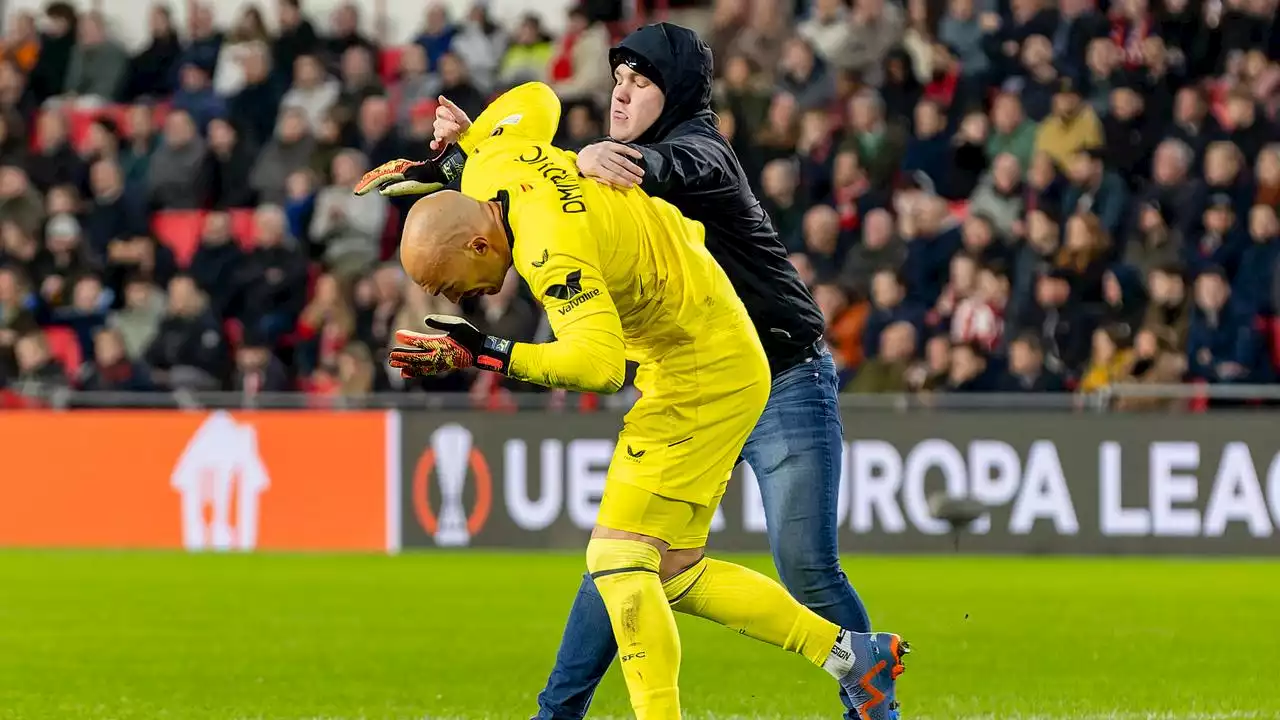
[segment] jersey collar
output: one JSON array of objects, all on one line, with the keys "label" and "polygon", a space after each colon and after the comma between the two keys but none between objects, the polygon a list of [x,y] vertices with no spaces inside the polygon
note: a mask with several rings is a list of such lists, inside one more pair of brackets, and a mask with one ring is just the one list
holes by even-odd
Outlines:
[{"label": "jersey collar", "polygon": [[510,206],[510,195],[506,189],[498,191],[493,200],[499,203],[501,210],[501,218],[504,229],[507,235],[511,251],[514,253],[514,247],[516,239],[509,220]]}]

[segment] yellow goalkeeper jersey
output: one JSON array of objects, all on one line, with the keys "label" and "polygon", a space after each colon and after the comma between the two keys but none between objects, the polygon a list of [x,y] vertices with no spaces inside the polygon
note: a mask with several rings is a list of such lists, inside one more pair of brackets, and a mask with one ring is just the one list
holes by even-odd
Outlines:
[{"label": "yellow goalkeeper jersey", "polygon": [[[674,206],[635,189],[616,189],[578,175],[575,154],[551,146],[562,113],[559,100],[545,83],[528,83],[503,94],[478,117],[459,141],[468,158],[462,178],[462,193],[481,201],[501,200],[513,245],[514,265],[543,305],[557,340],[543,344],[516,343],[512,350],[510,375],[543,385],[595,392],[616,391],[623,382],[624,357],[644,365],[689,345],[695,336],[741,324],[743,343],[760,345],[746,312],[726,276],[704,246],[704,226],[681,215]],[[747,346],[745,358],[763,358],[763,350]]]}]

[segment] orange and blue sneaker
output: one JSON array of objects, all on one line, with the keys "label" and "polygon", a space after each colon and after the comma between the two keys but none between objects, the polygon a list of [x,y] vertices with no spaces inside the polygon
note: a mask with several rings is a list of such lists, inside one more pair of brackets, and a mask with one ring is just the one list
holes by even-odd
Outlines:
[{"label": "orange and blue sneaker", "polygon": [[[896,681],[905,669],[903,659],[910,651],[910,646],[899,635],[888,633],[858,633],[841,630],[832,651],[832,659],[846,659],[849,668],[838,677],[852,704],[849,717],[861,720],[900,720],[901,716],[896,695]],[[848,652],[847,659],[842,656]]]}]

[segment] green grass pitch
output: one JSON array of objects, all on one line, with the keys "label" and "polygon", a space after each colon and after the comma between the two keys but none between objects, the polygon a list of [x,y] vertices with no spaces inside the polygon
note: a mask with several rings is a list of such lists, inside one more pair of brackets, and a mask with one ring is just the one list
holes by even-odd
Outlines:
[{"label": "green grass pitch", "polygon": [[[34,552],[0,554],[0,719],[189,720],[527,719],[548,670],[583,563],[581,554],[422,553],[397,557]],[[848,557],[845,565],[881,628],[902,632],[915,646],[899,688],[906,720],[1263,720],[1280,716],[1280,563],[1215,561]],[[838,718],[835,682],[804,661],[694,618],[682,618],[684,717],[697,720]],[[592,718],[630,718],[616,665],[598,693]],[[770,572],[766,557],[736,558]]]}]

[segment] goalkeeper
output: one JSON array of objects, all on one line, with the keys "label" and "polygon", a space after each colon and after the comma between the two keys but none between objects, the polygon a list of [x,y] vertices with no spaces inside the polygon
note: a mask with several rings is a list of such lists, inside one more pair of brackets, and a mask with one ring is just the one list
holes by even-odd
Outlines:
[{"label": "goalkeeper", "polygon": [[453,300],[498,290],[512,264],[543,303],[557,341],[531,345],[484,335],[460,318],[432,316],[426,320],[436,335],[399,331],[390,362],[409,377],[475,366],[543,385],[592,392],[614,392],[622,386],[626,358],[641,364],[635,382],[643,395],[626,417],[608,473],[596,528],[587,549],[587,569],[607,608],[633,707],[641,720],[680,718],[677,680],[681,650],[672,610],[699,615],[801,655],[835,676],[846,690],[881,718],[889,709],[874,687],[901,673],[903,645],[897,635],[848,633],[799,604],[778,583],[740,566],[707,558],[703,552],[712,518],[732,469],[769,396],[769,364],[749,318],[728,279],[704,247],[703,226],[683,217],[671,205],[634,190],[619,190],[578,177],[572,156],[549,145],[559,121],[560,104],[548,86],[533,82],[502,95],[461,137],[457,151],[467,162],[459,193],[445,190],[418,201],[407,216],[401,247],[401,262],[420,287]]}]

